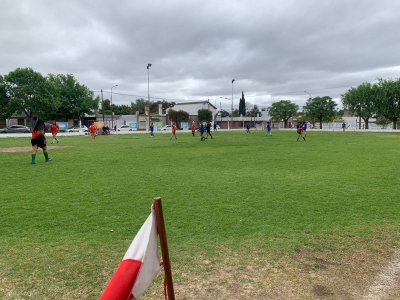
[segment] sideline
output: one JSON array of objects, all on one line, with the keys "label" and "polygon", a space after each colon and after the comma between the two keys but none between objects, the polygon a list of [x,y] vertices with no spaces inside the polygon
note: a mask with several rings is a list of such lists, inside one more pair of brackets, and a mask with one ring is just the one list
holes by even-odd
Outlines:
[{"label": "sideline", "polygon": [[395,286],[398,278],[400,274],[400,246],[392,257],[389,263],[375,279],[375,280],[368,290],[368,294],[361,299],[365,300],[381,300],[385,298]]}]

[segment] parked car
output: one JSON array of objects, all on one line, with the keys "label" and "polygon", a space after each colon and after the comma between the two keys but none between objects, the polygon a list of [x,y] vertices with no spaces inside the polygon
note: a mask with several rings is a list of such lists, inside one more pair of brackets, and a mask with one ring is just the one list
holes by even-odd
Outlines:
[{"label": "parked car", "polygon": [[172,130],[172,126],[170,125],[164,125],[163,127],[156,129],[159,131],[163,131]]},{"label": "parked car", "polygon": [[128,126],[130,125],[122,125],[118,127],[117,131],[132,131],[132,129]]},{"label": "parked car", "polygon": [[[74,126],[67,129],[69,130],[66,131],[71,132],[79,132],[79,125]],[[84,125],[81,126],[81,131],[86,132],[88,132],[88,128]]]},{"label": "parked car", "polygon": [[5,128],[0,129],[0,133],[30,133],[31,131],[29,127],[21,125],[12,125]]}]

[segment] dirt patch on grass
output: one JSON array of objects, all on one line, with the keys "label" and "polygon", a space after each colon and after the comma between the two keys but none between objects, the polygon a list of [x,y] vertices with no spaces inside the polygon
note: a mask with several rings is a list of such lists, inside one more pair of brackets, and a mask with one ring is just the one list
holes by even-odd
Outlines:
[{"label": "dirt patch on grass", "polygon": [[[245,255],[237,253],[224,249],[222,257],[211,259],[198,258],[196,265],[191,269],[186,266],[178,265],[173,265],[176,299],[275,299],[279,300],[296,299],[327,299],[331,300],[350,299],[371,299],[366,297],[369,288],[376,278],[391,259],[393,254],[399,248],[392,248],[372,249],[367,247],[362,249],[326,251],[328,250],[316,252],[304,250],[289,256],[285,256],[275,259],[266,254],[261,254],[251,250]],[[400,279],[396,278],[397,285],[385,295],[373,299],[378,300],[389,300],[400,299]],[[158,299],[163,296],[153,288],[145,295],[144,299]]]},{"label": "dirt patch on grass", "polygon": [[[32,147],[28,146],[24,147],[14,147],[4,148],[0,148],[0,153],[10,153],[23,152],[27,152],[32,151]],[[49,150],[56,149],[70,148],[72,146],[47,146],[48,151]]]}]

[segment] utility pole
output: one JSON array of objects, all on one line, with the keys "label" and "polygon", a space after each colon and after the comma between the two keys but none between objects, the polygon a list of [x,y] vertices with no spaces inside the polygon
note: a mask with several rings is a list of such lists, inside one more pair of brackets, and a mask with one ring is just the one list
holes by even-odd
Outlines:
[{"label": "utility pole", "polygon": [[101,88],[101,93],[102,107],[102,111],[103,123],[104,125],[104,106],[103,95],[103,91]]}]

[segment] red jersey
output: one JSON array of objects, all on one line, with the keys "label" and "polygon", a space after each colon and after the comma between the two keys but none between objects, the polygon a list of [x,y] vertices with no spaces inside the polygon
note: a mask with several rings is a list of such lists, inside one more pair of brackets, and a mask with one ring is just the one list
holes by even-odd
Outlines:
[{"label": "red jersey", "polygon": [[193,133],[196,129],[196,126],[193,124],[191,128],[191,129]]},{"label": "red jersey", "polygon": [[173,125],[172,128],[172,133],[176,133],[176,125]]},{"label": "red jersey", "polygon": [[50,127],[50,129],[52,133],[56,133],[59,132],[59,126],[56,124],[51,124]]},{"label": "red jersey", "polygon": [[303,129],[304,128],[300,125],[297,129],[297,133],[300,134],[302,133]]},{"label": "red jersey", "polygon": [[90,126],[90,132],[95,133],[97,130],[97,126],[93,124],[91,125]]},{"label": "red jersey", "polygon": [[[34,139],[40,136],[41,136],[41,130],[35,130],[37,131],[33,130],[32,131],[32,139]],[[44,131],[43,134],[45,134]]]}]

